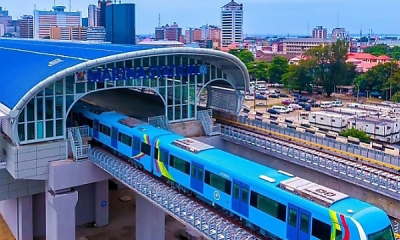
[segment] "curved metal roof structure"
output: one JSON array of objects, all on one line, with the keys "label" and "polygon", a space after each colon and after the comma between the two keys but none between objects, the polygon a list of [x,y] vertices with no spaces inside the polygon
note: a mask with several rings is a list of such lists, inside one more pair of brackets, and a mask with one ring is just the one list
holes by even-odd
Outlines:
[{"label": "curved metal roof structure", "polygon": [[0,97],[1,109],[14,118],[19,112],[32,97],[38,92],[53,82],[72,73],[102,64],[121,60],[144,57],[176,54],[189,56],[192,58],[197,58],[219,67],[228,74],[233,81],[237,90],[245,90],[249,89],[249,78],[247,70],[244,64],[237,58],[230,54],[219,51],[207,49],[187,48],[182,47],[178,48],[166,48],[158,46],[119,45],[100,43],[95,44],[88,42],[69,42],[45,40],[20,40],[0,38],[0,65],[2,69],[0,72]]}]

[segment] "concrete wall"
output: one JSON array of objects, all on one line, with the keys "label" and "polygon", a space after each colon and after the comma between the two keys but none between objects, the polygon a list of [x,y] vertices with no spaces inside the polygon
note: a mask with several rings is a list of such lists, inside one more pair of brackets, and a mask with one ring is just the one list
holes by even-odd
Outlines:
[{"label": "concrete wall", "polygon": [[180,122],[171,124],[172,129],[175,133],[188,137],[195,137],[204,136],[205,134],[204,129],[200,121],[190,121],[188,122]]},{"label": "concrete wall", "polygon": [[13,146],[10,142],[3,139],[3,147],[6,152],[5,158],[7,163],[6,168],[15,179],[47,180],[48,176],[48,163],[52,161],[62,160],[67,158],[67,142],[63,140],[61,141],[50,142],[35,144],[20,146]]},{"label": "concrete wall", "polygon": [[89,223],[95,221],[95,184],[93,183],[94,184],[89,184],[81,186],[75,188],[78,192],[78,201],[76,207],[76,224],[77,226]]},{"label": "concrete wall", "polygon": [[17,224],[18,218],[18,214],[16,214],[17,207],[18,203],[16,197],[15,199],[11,199],[2,201],[0,203],[0,211],[4,219],[5,220],[14,236],[18,236],[18,222]]},{"label": "concrete wall", "polygon": [[344,193],[348,195],[366,202],[368,202],[383,209],[391,216],[400,219],[400,203],[395,199],[390,198],[369,190],[338,179],[293,163],[273,157],[257,151],[223,140],[219,137],[205,138],[206,137],[196,138],[201,141],[215,146],[226,151],[244,158],[246,158],[263,165],[276,169],[288,172],[300,177]]},{"label": "concrete wall", "polygon": [[44,181],[34,180],[14,179],[6,169],[0,169],[0,201],[4,200],[17,198],[44,192]]}]

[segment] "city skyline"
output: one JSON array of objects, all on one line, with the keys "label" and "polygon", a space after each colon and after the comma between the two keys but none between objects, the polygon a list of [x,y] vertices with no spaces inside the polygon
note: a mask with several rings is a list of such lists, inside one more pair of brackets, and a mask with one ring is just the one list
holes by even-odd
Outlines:
[{"label": "city skyline", "polygon": [[[400,2],[386,0],[378,1],[368,1],[368,4],[360,0],[353,1],[337,0],[333,1],[327,0],[322,1],[312,0],[248,0],[236,2],[244,4],[244,35],[258,34],[299,35],[310,35],[313,28],[318,25],[328,28],[328,34],[335,27],[345,27],[348,32],[355,34],[362,30],[365,35],[371,29],[376,33],[396,34],[400,32],[397,28],[396,11],[400,6]],[[191,27],[199,27],[207,23],[220,26],[221,22],[220,8],[231,0],[215,0],[212,4],[189,0],[176,0],[174,5],[158,4],[160,0],[149,0],[145,2],[135,2],[131,0],[126,0],[121,3],[136,3],[136,26],[138,34],[145,34],[154,33],[154,27],[158,26],[158,14],[161,14],[161,25],[169,24],[176,22],[184,29]],[[11,16],[16,19],[23,15],[33,15],[34,3],[26,5],[25,0],[13,0],[12,2],[0,3],[3,8],[9,10]],[[89,4],[97,4],[97,1],[89,0],[72,0],[72,11],[78,10],[82,12],[82,17],[87,17]],[[53,4],[53,0],[36,0],[36,10],[50,10]],[[69,0],[57,0],[55,5],[65,5],[69,11]],[[374,13],[372,18],[370,12]]]}]

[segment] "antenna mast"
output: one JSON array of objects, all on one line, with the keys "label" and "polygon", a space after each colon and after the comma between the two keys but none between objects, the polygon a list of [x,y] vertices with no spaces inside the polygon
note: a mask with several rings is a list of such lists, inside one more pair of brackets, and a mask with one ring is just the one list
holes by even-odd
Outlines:
[{"label": "antenna mast", "polygon": [[69,0],[69,12],[73,11],[72,10],[72,0]]},{"label": "antenna mast", "polygon": [[160,14],[159,12],[158,21],[158,28],[162,27],[161,26],[161,19]]},{"label": "antenna mast", "polygon": [[53,7],[57,6],[56,5],[56,0],[54,0]]}]

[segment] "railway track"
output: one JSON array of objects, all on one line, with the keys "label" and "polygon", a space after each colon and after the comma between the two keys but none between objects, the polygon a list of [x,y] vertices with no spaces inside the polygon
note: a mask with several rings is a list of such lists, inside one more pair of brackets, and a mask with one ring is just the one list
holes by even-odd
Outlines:
[{"label": "railway track", "polygon": [[[223,136],[227,132],[234,138],[249,145],[272,151],[272,148],[268,149],[268,146],[278,145],[282,146],[281,153],[300,160],[316,165],[322,165],[328,169],[342,175],[349,175],[354,179],[371,184],[383,190],[390,191],[391,194],[383,194],[399,200],[400,194],[400,175],[398,174],[399,168],[396,166],[388,166],[376,160],[358,156],[353,156],[345,157],[350,153],[340,150],[331,151],[330,147],[320,146],[314,143],[310,143],[302,139],[299,139],[260,128],[239,123],[229,120],[219,119],[218,117],[217,122],[221,123],[222,132]],[[400,234],[396,233],[395,235],[397,239],[400,239]],[[296,155],[294,149],[298,151],[299,155]],[[310,156],[318,156],[317,160]]]}]

